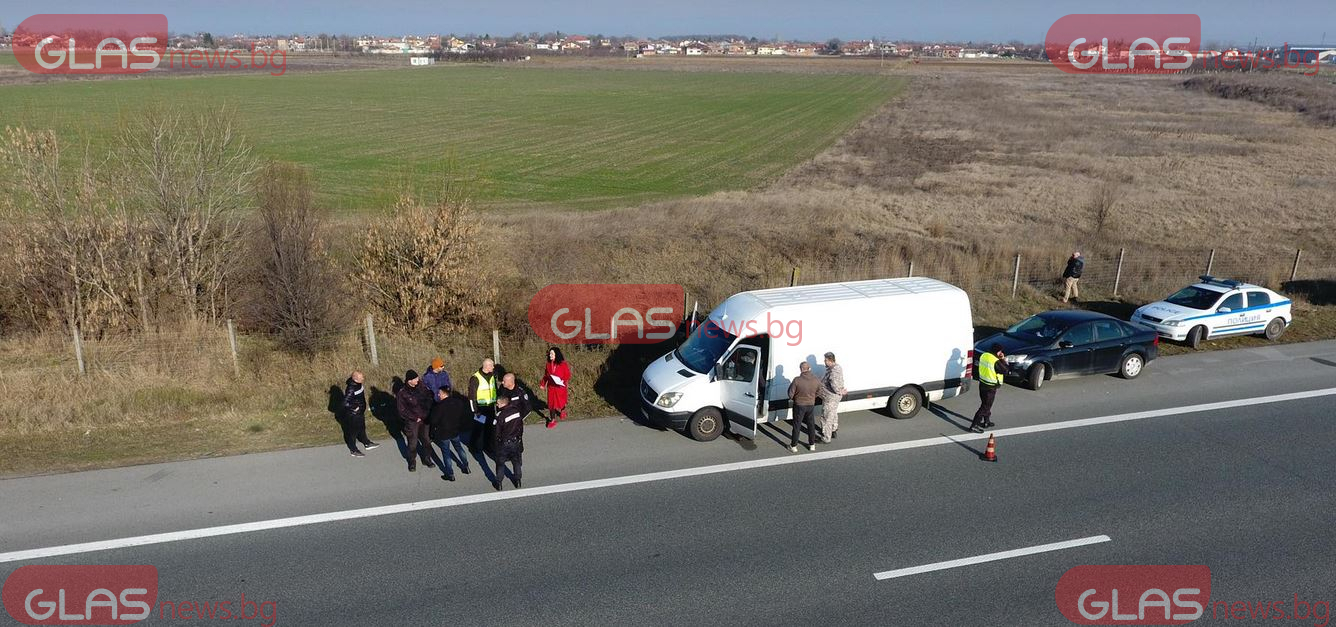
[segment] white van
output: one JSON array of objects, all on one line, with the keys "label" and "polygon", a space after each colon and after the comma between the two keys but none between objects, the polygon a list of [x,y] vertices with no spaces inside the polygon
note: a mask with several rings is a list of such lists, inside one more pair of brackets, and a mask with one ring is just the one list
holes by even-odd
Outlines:
[{"label": "white van", "polygon": [[711,441],[727,427],[735,434],[754,439],[759,424],[791,419],[788,387],[805,361],[819,378],[825,373],[823,354],[833,352],[844,370],[846,393],[840,411],[887,409],[895,418],[911,418],[926,402],[957,396],[968,389],[972,368],[973,325],[967,293],[955,286],[929,278],[900,278],[758,290],[734,295],[715,309],[679,348],[649,364],[641,379],[640,392],[644,416],[652,423],[684,430],[696,440]]}]

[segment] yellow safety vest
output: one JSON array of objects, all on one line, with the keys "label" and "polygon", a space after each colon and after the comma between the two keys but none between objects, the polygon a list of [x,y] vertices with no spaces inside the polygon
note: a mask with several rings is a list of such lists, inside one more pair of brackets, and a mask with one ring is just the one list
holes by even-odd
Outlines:
[{"label": "yellow safety vest", "polygon": [[993,386],[998,386],[1002,385],[1003,381],[1002,377],[997,373],[995,365],[999,359],[992,353],[984,353],[979,360],[979,379],[983,384]]},{"label": "yellow safety vest", "polygon": [[478,382],[477,391],[475,401],[478,405],[485,406],[495,405],[497,396],[494,376],[486,377],[480,372],[475,372],[473,376]]}]

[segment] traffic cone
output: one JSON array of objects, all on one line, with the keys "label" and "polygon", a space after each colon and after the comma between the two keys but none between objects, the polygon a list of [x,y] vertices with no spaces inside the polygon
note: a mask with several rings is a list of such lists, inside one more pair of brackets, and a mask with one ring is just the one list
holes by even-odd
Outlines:
[{"label": "traffic cone", "polygon": [[987,443],[986,450],[981,456],[981,460],[989,462],[996,462],[998,461],[995,449],[996,447],[995,438],[995,434],[990,434],[990,437]]}]

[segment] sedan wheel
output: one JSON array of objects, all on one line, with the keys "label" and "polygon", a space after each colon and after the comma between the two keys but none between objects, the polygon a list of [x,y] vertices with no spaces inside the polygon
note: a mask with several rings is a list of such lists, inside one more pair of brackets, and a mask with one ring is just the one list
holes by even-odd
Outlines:
[{"label": "sedan wheel", "polygon": [[1206,330],[1204,326],[1197,326],[1190,331],[1187,337],[1187,344],[1194,349],[1198,349],[1205,338]]},{"label": "sedan wheel", "polygon": [[1145,363],[1144,358],[1139,354],[1133,353],[1124,357],[1121,364],[1119,374],[1126,379],[1134,379],[1143,371]]},{"label": "sedan wheel", "polygon": [[1286,328],[1285,321],[1279,317],[1271,321],[1267,326],[1264,333],[1266,339],[1273,341],[1277,340],[1284,332]]},{"label": "sedan wheel", "polygon": [[1042,386],[1047,375],[1047,366],[1043,364],[1036,364],[1029,369],[1026,382],[1029,389],[1034,390],[1039,390]]}]

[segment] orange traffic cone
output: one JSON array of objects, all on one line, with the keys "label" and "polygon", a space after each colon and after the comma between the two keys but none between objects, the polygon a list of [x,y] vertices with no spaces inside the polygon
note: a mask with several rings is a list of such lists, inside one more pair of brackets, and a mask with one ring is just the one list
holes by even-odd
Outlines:
[{"label": "orange traffic cone", "polygon": [[981,460],[989,462],[997,462],[995,435],[991,433],[984,453],[981,457]]}]

